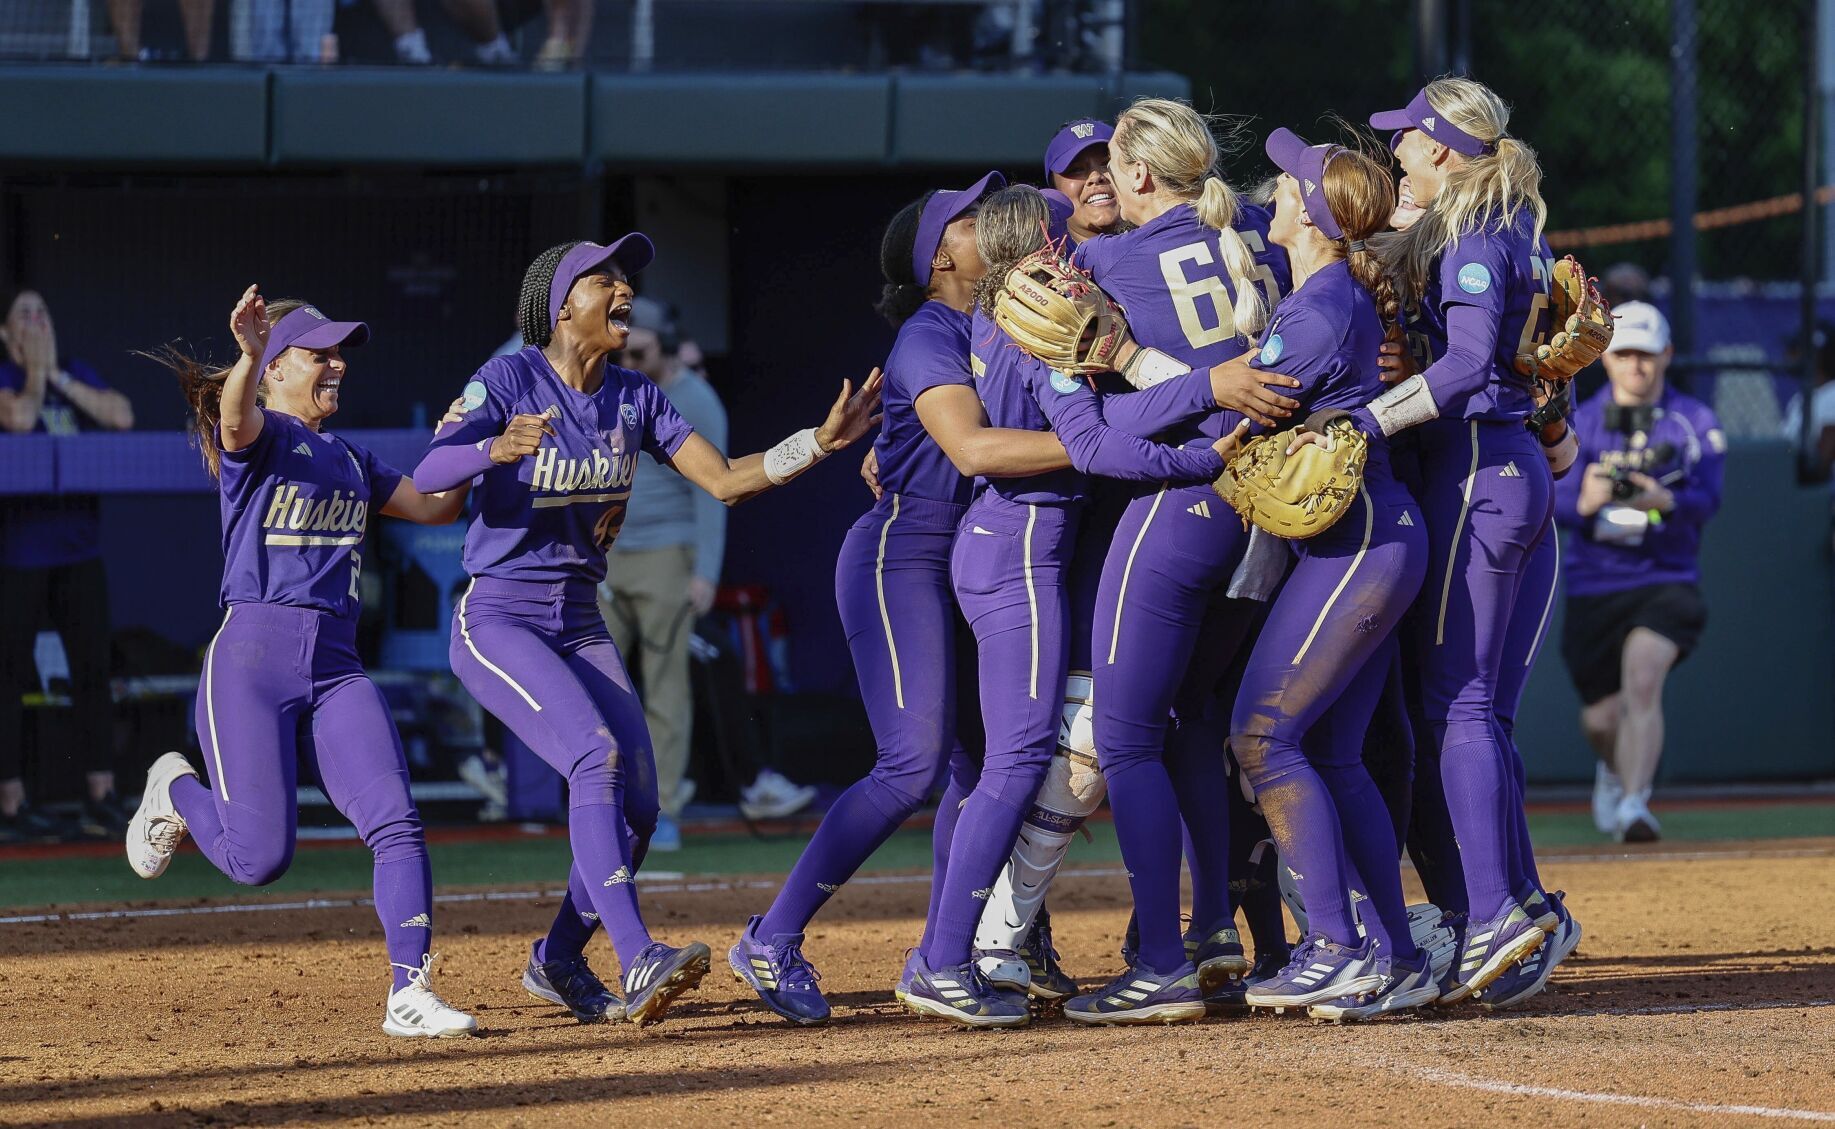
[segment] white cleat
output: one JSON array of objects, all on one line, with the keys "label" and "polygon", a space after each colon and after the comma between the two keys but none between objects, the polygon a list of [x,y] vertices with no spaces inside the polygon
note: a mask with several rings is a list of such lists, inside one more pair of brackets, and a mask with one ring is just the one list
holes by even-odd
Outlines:
[{"label": "white cleat", "polygon": [[1592,811],[1596,828],[1602,834],[1615,836],[1618,830],[1617,819],[1618,805],[1625,795],[1623,782],[1613,769],[1603,762],[1598,762],[1592,798]]},{"label": "white cleat", "polygon": [[1637,843],[1654,842],[1661,838],[1660,824],[1648,808],[1649,789],[1638,793],[1626,793],[1617,806],[1615,814],[1616,839],[1624,843]]},{"label": "white cleat", "polygon": [[477,1031],[477,1022],[472,1016],[450,1006],[431,989],[429,976],[435,955],[428,954],[420,966],[395,965],[409,970],[409,984],[392,992],[387,1000],[382,1028],[388,1035],[407,1038],[452,1038],[469,1036]]},{"label": "white cleat", "polygon": [[181,752],[171,751],[159,757],[150,768],[140,804],[129,823],[126,835],[126,853],[131,868],[142,878],[151,879],[160,876],[166,869],[187,831],[185,822],[172,803],[170,792],[172,783],[182,775],[198,776]]}]

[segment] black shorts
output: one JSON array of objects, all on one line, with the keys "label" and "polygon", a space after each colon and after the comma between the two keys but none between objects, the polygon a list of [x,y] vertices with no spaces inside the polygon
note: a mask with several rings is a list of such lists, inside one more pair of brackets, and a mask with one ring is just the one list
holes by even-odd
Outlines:
[{"label": "black shorts", "polygon": [[1678,663],[1687,658],[1697,644],[1707,621],[1707,609],[1698,588],[1693,584],[1662,583],[1594,596],[1572,596],[1567,601],[1561,653],[1583,702],[1590,705],[1618,692],[1621,686],[1622,652],[1624,643],[1632,628],[1644,627],[1674,643],[1679,649]]}]

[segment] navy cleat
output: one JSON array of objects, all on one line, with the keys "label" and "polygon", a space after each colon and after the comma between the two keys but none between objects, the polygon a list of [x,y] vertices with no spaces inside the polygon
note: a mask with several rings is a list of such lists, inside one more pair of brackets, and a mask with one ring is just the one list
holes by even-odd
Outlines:
[{"label": "navy cleat", "polygon": [[1024,995],[999,989],[986,980],[972,960],[958,966],[932,970],[919,954],[914,954],[907,967],[911,977],[900,998],[907,1008],[921,1015],[942,1018],[972,1028],[1019,1027],[1030,1023],[1031,1012]]},{"label": "navy cleat", "polygon": [[590,969],[583,954],[569,960],[538,961],[536,954],[540,945],[539,941],[532,945],[529,961],[522,978],[522,985],[532,997],[566,1008],[580,1024],[595,1024],[625,1019],[625,1005]]},{"label": "navy cleat", "polygon": [[1184,937],[1188,957],[1195,965],[1202,993],[1208,996],[1224,988],[1230,981],[1239,980],[1251,970],[1251,964],[1244,952],[1239,933],[1231,924],[1202,934],[1196,929],[1188,931]]},{"label": "navy cleat", "polygon": [[1031,996],[1047,1001],[1062,1000],[1076,993],[1078,985],[1057,963],[1058,954],[1053,947],[1049,913],[1041,909],[1017,954],[1026,964],[1030,976],[1026,990]]},{"label": "navy cleat", "polygon": [[1291,958],[1291,948],[1283,948],[1265,953],[1259,953],[1249,971],[1242,977],[1224,981],[1217,989],[1203,994],[1209,1015],[1218,1015],[1250,1010],[1245,996],[1249,988],[1270,979],[1279,974]]},{"label": "navy cleat", "polygon": [[644,948],[626,971],[623,980],[626,997],[626,1017],[640,1027],[659,1020],[671,1003],[681,994],[698,986],[702,978],[709,971],[711,954],[708,946],[697,941],[676,949],[656,941]]},{"label": "navy cleat", "polygon": [[1522,1003],[1543,991],[1556,968],[1574,951],[1583,935],[1579,923],[1565,908],[1559,893],[1547,900],[1558,916],[1558,922],[1545,944],[1517,965],[1513,966],[1475,997],[1486,1010],[1506,1009]]},{"label": "navy cleat", "polygon": [[796,1024],[813,1026],[826,1022],[831,1014],[829,1004],[817,986],[820,974],[800,951],[804,933],[773,935],[767,943],[756,935],[763,918],[753,915],[739,940],[729,951],[729,964],[736,979],[753,990],[766,1007],[778,1015]]},{"label": "navy cleat", "polygon": [[1074,997],[1065,1004],[1064,1013],[1067,1018],[1086,1025],[1168,1024],[1198,1021],[1207,1015],[1206,1001],[1199,988],[1197,968],[1188,961],[1171,973],[1161,974],[1138,963],[1094,993]]},{"label": "navy cleat", "polygon": [[1442,1000],[1447,1003],[1461,1002],[1484,990],[1516,964],[1524,960],[1541,947],[1548,937],[1535,923],[1521,906],[1512,901],[1500,915],[1487,921],[1469,921],[1463,946],[1452,973],[1450,990],[1442,993]]}]

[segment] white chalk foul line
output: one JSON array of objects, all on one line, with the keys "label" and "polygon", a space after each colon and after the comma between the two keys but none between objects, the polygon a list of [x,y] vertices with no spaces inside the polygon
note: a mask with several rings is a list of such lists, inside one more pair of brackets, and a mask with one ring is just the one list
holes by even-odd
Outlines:
[{"label": "white chalk foul line", "polygon": [[1503,1095],[1528,1096],[1603,1105],[1616,1105],[1723,1116],[1729,1115],[1835,1124],[1835,1112],[1748,1105],[1732,1105],[1697,1102],[1641,1095],[1583,1091],[1486,1079],[1439,1068],[1382,1059],[1382,1068],[1402,1071],[1424,1081],[1441,1085]]}]

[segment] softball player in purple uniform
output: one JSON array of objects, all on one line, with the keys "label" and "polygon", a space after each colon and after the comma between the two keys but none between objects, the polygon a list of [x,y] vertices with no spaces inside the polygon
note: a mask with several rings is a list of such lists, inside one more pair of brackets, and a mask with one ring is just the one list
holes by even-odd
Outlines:
[{"label": "softball player in purple uniform", "polygon": [[1446,354],[1360,411],[1360,421],[1388,436],[1415,427],[1429,537],[1428,603],[1418,621],[1422,704],[1439,750],[1442,781],[1462,857],[1470,914],[1467,937],[1442,1001],[1455,1002],[1481,990],[1540,946],[1546,935],[1511,886],[1511,852],[1519,849],[1510,808],[1520,800],[1496,715],[1504,647],[1525,566],[1545,534],[1551,512],[1552,480],[1538,440],[1523,427],[1532,405],[1529,381],[1517,372],[1516,359],[1546,335],[1550,263],[1543,251],[1540,170],[1530,147],[1504,134],[1509,112],[1500,98],[1479,83],[1457,78],[1431,82],[1406,108],[1373,115],[1371,125],[1396,132],[1392,146],[1425,213],[1385,249],[1406,291],[1437,313],[1445,328]]},{"label": "softball player in purple uniform", "polygon": [[[1108,785],[1118,838],[1130,872],[1140,932],[1139,961],[1147,967],[1172,975],[1186,960],[1179,924],[1180,817],[1190,838],[1197,961],[1209,987],[1247,969],[1229,906],[1227,787],[1220,734],[1211,742],[1169,741],[1168,719],[1183,686],[1215,677],[1227,663],[1243,628],[1234,616],[1210,617],[1223,636],[1199,640],[1208,605],[1222,596],[1249,538],[1208,486],[1165,483],[1138,488],[1127,504],[1102,566],[1093,623],[1093,739]],[[1215,175],[1218,151],[1204,119],[1183,103],[1149,98],[1120,115],[1110,145],[1110,167],[1125,220],[1137,226],[1125,234],[1092,238],[1075,257],[1126,313],[1135,340],[1158,353],[1146,365],[1205,369],[1242,354],[1286,286],[1286,255],[1266,244],[1267,210],[1239,206],[1233,191]],[[1168,434],[1173,440],[1203,446],[1234,430],[1242,416],[1221,410]],[[1216,664],[1188,680],[1188,665],[1198,652]],[[1255,417],[1269,424],[1292,404]]]},{"label": "softball player in purple uniform", "polygon": [[[415,474],[423,489],[446,489],[474,479],[477,498],[463,556],[472,580],[455,613],[451,653],[454,672],[478,700],[569,781],[572,866],[567,896],[548,935],[533,946],[523,985],[536,996],[563,1004],[585,1023],[623,1014],[640,1025],[658,1019],[676,995],[697,985],[709,965],[709,949],[697,942],[677,948],[653,940],[639,913],[635,882],[658,811],[652,756],[641,707],[594,599],[621,522],[639,447],[729,505],[789,480],[829,452],[856,440],[869,428],[880,384],[876,373],[855,395],[847,381],[822,427],[797,433],[766,453],[730,460],[689,428],[654,384],[639,374],[606,363],[626,343],[632,277],[655,257],[650,240],[636,233],[603,246],[587,242],[558,245],[537,258],[525,276],[518,308],[525,349],[487,363],[466,387]],[[597,924],[605,926],[624,970],[622,1006],[586,967],[584,945]]]},{"label": "softball player in purple uniform", "polygon": [[346,368],[340,349],[367,342],[370,330],[360,322],[333,322],[311,305],[290,301],[267,304],[251,285],[232,313],[231,328],[243,352],[232,368],[214,371],[174,351],[166,355],[196,413],[197,440],[220,489],[225,564],[220,595],[227,614],[208,648],[196,705],[196,727],[211,779],[207,786],[182,754],[170,752],[155,761],[126,839],[129,864],[144,878],[158,877],[188,831],[214,866],[240,884],[265,885],[285,874],[295,849],[297,734],[309,726],[312,762],[329,799],[354,824],[374,855],[375,902],[395,975],[382,1028],[395,1036],[463,1036],[477,1029],[474,1019],[442,1002],[429,985],[432,891],[424,839],[399,738],[386,703],[361,666],[355,647],[361,545],[372,509],[422,523],[445,524],[458,516],[463,492],[429,497],[368,452],[321,429],[337,408]]},{"label": "softball player in purple uniform", "polygon": [[[1031,1015],[1023,994],[996,989],[970,959],[971,941],[992,885],[1039,790],[1054,748],[1060,698],[1068,661],[1068,572],[1081,507],[1088,494],[1085,472],[1140,480],[1211,481],[1222,469],[1216,449],[1163,447],[1106,425],[1095,393],[1081,380],[1055,372],[1021,352],[991,320],[995,287],[984,284],[971,331],[971,367],[991,426],[1057,434],[1076,469],[1024,477],[987,476],[961,521],[950,561],[955,594],[977,637],[986,751],[974,789],[963,805],[944,869],[932,880],[942,885],[934,930],[914,961],[902,998],[911,1009],[977,1027],[1026,1024]],[[978,217],[977,244],[994,278],[1040,246],[1050,211],[1037,191],[1024,186],[1003,190],[985,203]],[[1194,411],[1210,406],[1207,377],[1201,403]]]}]

